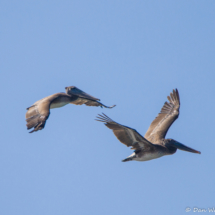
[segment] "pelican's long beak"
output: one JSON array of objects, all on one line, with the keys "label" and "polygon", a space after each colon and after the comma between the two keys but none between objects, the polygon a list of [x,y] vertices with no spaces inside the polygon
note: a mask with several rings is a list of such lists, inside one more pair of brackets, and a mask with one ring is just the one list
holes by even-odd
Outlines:
[{"label": "pelican's long beak", "polygon": [[201,154],[201,152],[193,149],[182,144],[176,141],[173,143],[173,147],[174,146],[179,149],[181,150],[190,152],[195,153]]},{"label": "pelican's long beak", "polygon": [[68,94],[74,95],[84,98],[92,100],[100,101],[100,99],[94,97],[88,94],[81,90],[76,87],[77,88],[74,88],[70,90],[68,90]]}]

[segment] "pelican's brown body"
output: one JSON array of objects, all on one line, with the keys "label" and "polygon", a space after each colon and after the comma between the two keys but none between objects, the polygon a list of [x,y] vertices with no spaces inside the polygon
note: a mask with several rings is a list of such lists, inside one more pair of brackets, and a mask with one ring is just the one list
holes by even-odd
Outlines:
[{"label": "pelican's brown body", "polygon": [[48,118],[50,114],[50,109],[63,107],[64,106],[70,103],[76,105],[80,105],[84,104],[88,106],[98,106],[102,107],[111,108],[115,106],[115,105],[109,107],[99,102],[100,100],[84,92],[76,87],[72,86],[70,87],[66,87],[66,93],[57,93],[44,98],[34,103],[31,107],[27,108],[26,118],[27,124],[27,129],[35,128],[30,132],[30,133],[43,129]]},{"label": "pelican's brown body", "polygon": [[128,161],[132,160],[141,161],[145,161],[150,160],[161,157],[165,155],[170,155],[175,153],[178,149],[194,153],[201,153],[195,150],[180,143],[172,139],[165,139],[166,134],[168,130],[172,124],[179,116],[180,101],[178,90],[176,89],[167,97],[169,101],[164,104],[161,111],[151,124],[149,128],[144,137],[142,136],[135,130],[126,126],[120,125],[122,124],[117,123],[104,114],[98,116],[96,120],[99,121],[104,122],[107,127],[113,130],[114,133],[118,140],[124,144],[129,147],[130,146],[134,149],[134,153],[122,161]]}]

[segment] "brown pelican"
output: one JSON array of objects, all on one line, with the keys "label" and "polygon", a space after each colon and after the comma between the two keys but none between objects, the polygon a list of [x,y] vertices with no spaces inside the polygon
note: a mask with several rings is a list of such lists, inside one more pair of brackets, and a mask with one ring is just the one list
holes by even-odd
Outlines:
[{"label": "brown pelican", "polygon": [[114,121],[104,114],[97,116],[97,121],[104,122],[107,127],[113,130],[114,133],[118,140],[124,144],[129,147],[130,146],[134,149],[134,153],[122,161],[124,162],[133,160],[140,161],[145,161],[161,157],[161,156],[174,154],[178,149],[190,152],[195,153],[201,154],[201,152],[195,150],[180,143],[175,140],[171,139],[165,139],[166,134],[168,130],[172,124],[179,116],[180,101],[178,90],[176,89],[167,97],[170,102],[165,102],[161,110],[161,111],[151,124],[148,130],[145,135],[145,138],[139,134],[136,130],[126,126],[124,126]]},{"label": "brown pelican", "polygon": [[30,133],[43,129],[45,126],[46,121],[48,118],[50,114],[50,109],[62,107],[70,103],[76,105],[80,105],[84,104],[88,106],[98,106],[108,108],[112,108],[116,105],[109,107],[101,103],[99,99],[92,96],[86,93],[74,86],[69,86],[71,87],[65,87],[66,91],[66,93],[57,93],[44,98],[36,102],[31,106],[26,110],[28,110],[26,114],[27,128],[28,129],[34,128]]}]

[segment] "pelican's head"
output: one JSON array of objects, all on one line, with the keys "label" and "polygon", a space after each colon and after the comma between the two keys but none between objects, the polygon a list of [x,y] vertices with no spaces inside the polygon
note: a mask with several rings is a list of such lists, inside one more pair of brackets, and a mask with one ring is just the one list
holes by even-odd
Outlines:
[{"label": "pelican's head", "polygon": [[78,89],[78,88],[74,86],[68,86],[70,87],[65,87],[66,93],[68,94],[72,92],[76,92],[74,91]]},{"label": "pelican's head", "polygon": [[178,149],[189,152],[201,154],[201,152],[193,149],[173,139],[165,139],[165,146],[173,153],[175,153],[177,149]]},{"label": "pelican's head", "polygon": [[88,99],[92,100],[96,100],[99,101],[99,99],[92,96],[86,93],[78,88],[74,86],[69,86],[71,87],[65,87],[66,93],[70,95],[74,95],[79,97]]}]

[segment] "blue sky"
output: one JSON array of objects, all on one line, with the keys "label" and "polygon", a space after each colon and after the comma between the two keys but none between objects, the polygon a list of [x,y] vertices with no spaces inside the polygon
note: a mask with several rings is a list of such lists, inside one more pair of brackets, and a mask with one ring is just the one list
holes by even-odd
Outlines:
[{"label": "blue sky", "polygon": [[[215,2],[211,0],[205,1],[194,0],[170,1],[111,1],[18,1],[2,0],[1,5],[1,68],[0,78],[1,86],[1,100],[0,113],[1,117],[0,184],[1,195],[0,200],[0,214],[5,215],[36,215],[40,214],[53,215],[71,214],[84,215],[170,214],[185,214],[185,207],[202,208],[215,207],[214,196],[215,191],[214,156],[215,146],[214,142],[215,76],[214,68],[215,64]],[[143,135],[160,110],[173,88],[178,88],[181,100],[180,116],[170,129],[166,137],[175,139],[184,144],[202,152],[201,155],[180,151],[173,155],[145,162],[120,162],[133,152],[117,140],[111,131],[101,123],[94,120],[96,115],[103,112],[117,122],[135,129]],[[59,109],[52,110],[44,130],[31,134],[26,129],[25,117],[26,109],[36,101],[54,93],[63,92],[65,87],[73,85],[98,98],[106,105],[118,105],[112,110],[93,107],[69,105]]]}]

